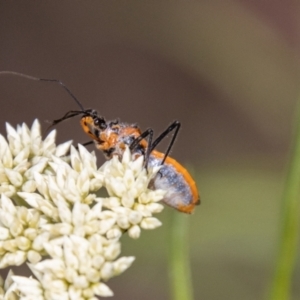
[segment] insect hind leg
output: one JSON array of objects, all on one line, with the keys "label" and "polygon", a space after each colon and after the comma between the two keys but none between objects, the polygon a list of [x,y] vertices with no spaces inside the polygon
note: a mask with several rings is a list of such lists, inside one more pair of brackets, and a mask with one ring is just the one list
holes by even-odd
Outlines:
[{"label": "insect hind leg", "polygon": [[154,150],[157,146],[170,132],[174,131],[172,138],[165,153],[164,157],[161,163],[161,165],[163,165],[173,146],[178,134],[181,124],[179,121],[174,121],[173,123],[169,125],[169,127],[158,136],[154,141],[151,146],[150,153]]}]

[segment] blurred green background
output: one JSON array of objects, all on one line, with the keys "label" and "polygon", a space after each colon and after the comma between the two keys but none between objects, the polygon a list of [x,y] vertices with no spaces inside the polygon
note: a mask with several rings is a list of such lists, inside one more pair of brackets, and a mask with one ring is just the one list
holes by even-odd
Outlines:
[{"label": "blurred green background", "polygon": [[[0,70],[13,70],[44,78],[56,78],[62,80],[87,107],[95,108],[108,119],[119,117],[122,121],[136,122],[144,129],[151,127],[158,133],[176,118],[184,124],[171,156],[188,166],[195,176],[202,196],[202,204],[190,218],[189,235],[195,299],[215,300],[224,299],[263,299],[270,283],[277,246],[282,193],[286,166],[292,135],[294,113],[299,92],[300,6],[298,1],[239,0],[225,1],[56,1],[0,1]],[[143,233],[141,238],[135,241],[124,238],[123,254],[137,256],[134,265],[121,276],[108,282],[116,294],[113,299],[170,299],[167,264],[170,217],[174,210],[167,208],[159,218],[164,222],[160,229]],[[4,133],[4,122],[8,121],[14,125],[24,121],[30,124],[36,117],[42,121],[56,119],[69,110],[77,108],[68,95],[58,86],[30,81],[15,77],[1,76],[0,81],[1,121],[0,128]],[[86,142],[86,137],[81,131],[78,121],[74,119],[58,127],[58,142],[71,138],[76,142]],[[293,287],[293,300],[300,298],[300,269],[298,258]]]}]

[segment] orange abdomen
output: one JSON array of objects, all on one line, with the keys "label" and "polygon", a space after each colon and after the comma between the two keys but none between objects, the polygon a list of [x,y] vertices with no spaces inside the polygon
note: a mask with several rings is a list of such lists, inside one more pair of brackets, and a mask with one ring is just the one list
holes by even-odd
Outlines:
[{"label": "orange abdomen", "polygon": [[[158,189],[159,188],[165,190],[167,192],[163,200],[165,203],[173,207],[182,212],[188,213],[192,213],[196,205],[200,204],[200,199],[197,187],[195,182],[187,170],[173,158],[167,157],[164,163],[159,172],[156,176],[151,183],[150,188]],[[156,166],[160,164],[164,156],[164,154],[154,150],[151,154],[149,161],[149,166]]]}]

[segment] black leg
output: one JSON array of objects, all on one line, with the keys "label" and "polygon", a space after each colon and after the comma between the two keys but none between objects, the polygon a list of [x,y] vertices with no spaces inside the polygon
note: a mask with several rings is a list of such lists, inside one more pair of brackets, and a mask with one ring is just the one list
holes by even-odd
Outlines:
[{"label": "black leg", "polygon": [[147,167],[148,161],[152,150],[150,149],[153,147],[151,147],[153,136],[153,130],[150,128],[149,128],[138,137],[131,143],[130,147],[129,147],[131,151],[135,149],[139,144],[142,140],[148,137],[148,143],[145,155],[144,165]]},{"label": "black leg", "polygon": [[[93,140],[91,141],[89,141],[82,144],[83,146],[87,146],[95,143],[94,142]],[[77,148],[78,148],[78,147],[77,146]]]},{"label": "black leg", "polygon": [[83,114],[83,112],[81,111],[70,111],[66,113],[62,118],[58,119],[55,120],[51,122],[51,123],[47,128],[45,131],[45,132],[49,131],[49,129],[61,122],[67,119],[74,117],[78,115]]},{"label": "black leg", "polygon": [[146,138],[149,135],[153,135],[153,130],[150,128],[145,131],[132,142],[130,146],[129,145],[130,150],[134,150],[138,145],[141,141],[141,140]]},{"label": "black leg", "polygon": [[[93,142],[95,141],[89,141],[84,143],[83,143],[80,145],[87,146],[95,143]],[[77,146],[74,148],[77,150],[80,148]]]},{"label": "black leg", "polygon": [[170,152],[175,141],[179,130],[181,126],[181,123],[177,121],[174,121],[168,128],[157,137],[151,146],[150,153],[151,153],[156,147],[168,134],[174,130],[175,130],[169,145],[163,159],[161,163],[161,165],[163,165],[167,157]]},{"label": "black leg", "polygon": [[81,114],[85,114],[84,113],[83,111],[70,111],[66,113],[63,117],[59,119],[53,120],[51,126],[53,126],[65,120]]}]

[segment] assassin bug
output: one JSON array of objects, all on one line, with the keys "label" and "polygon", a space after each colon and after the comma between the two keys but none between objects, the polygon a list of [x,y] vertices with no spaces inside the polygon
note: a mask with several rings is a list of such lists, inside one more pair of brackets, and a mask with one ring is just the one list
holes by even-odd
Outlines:
[{"label": "assassin bug", "polygon": [[[41,81],[54,82],[62,86],[79,106],[81,110],[73,110],[68,112],[61,118],[53,121],[50,127],[68,119],[79,115],[81,116],[80,123],[84,131],[93,141],[84,144],[90,144],[94,141],[96,147],[104,153],[106,159],[111,159],[113,155],[118,155],[121,159],[126,145],[130,148],[131,152],[135,158],[143,155],[145,167],[161,166],[159,173],[153,178],[149,185],[149,189],[162,189],[167,192],[162,201],[181,212],[188,213],[192,213],[196,205],[200,204],[199,194],[194,180],[185,168],[174,159],[168,156],[177,137],[181,124],[177,120],[170,124],[157,138],[153,140],[153,130],[150,128],[143,132],[137,125],[118,121],[106,121],[103,117],[98,115],[97,111],[92,109],[85,109],[79,101],[65,85],[61,81],[54,79],[42,79],[19,73],[8,71],[2,71],[0,74],[8,74],[21,76],[32,80]],[[171,140],[165,153],[157,151],[156,148],[161,141],[171,132],[173,132]]]}]

